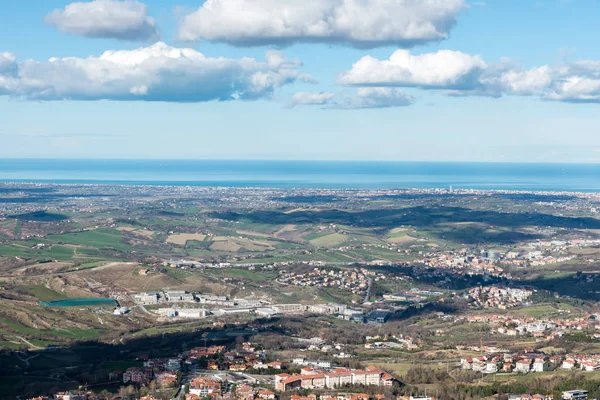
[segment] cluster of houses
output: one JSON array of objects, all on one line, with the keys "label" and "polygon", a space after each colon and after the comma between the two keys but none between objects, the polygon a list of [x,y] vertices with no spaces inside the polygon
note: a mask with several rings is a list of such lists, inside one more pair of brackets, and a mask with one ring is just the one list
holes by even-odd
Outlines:
[{"label": "cluster of houses", "polygon": [[508,396],[508,400],[554,400],[554,396],[551,394],[546,395],[538,394],[509,394]]},{"label": "cluster of houses", "polygon": [[497,259],[495,257],[489,257],[482,254],[473,254],[473,252],[467,249],[461,249],[456,251],[440,252],[434,252],[423,254],[423,257],[414,262],[425,265],[429,267],[440,268],[456,272],[458,274],[463,274],[486,275],[498,277],[509,277],[510,274],[505,273],[503,268],[497,264]]},{"label": "cluster of houses", "polygon": [[315,267],[313,270],[305,273],[297,273],[293,271],[280,270],[277,280],[279,283],[296,286],[319,287],[334,287],[348,291],[354,294],[363,295],[368,288],[370,279],[376,280],[385,278],[385,275],[381,273],[374,273],[363,268],[357,269],[341,269],[321,268]]},{"label": "cluster of houses", "polygon": [[157,358],[144,360],[142,367],[133,367],[129,368],[123,372],[119,371],[115,371],[111,372],[109,378],[114,379],[121,377],[123,383],[147,384],[154,379],[162,387],[169,387],[174,386],[180,377],[179,372],[182,366],[182,357],[173,357],[171,358]]},{"label": "cluster of houses", "polygon": [[391,386],[395,383],[395,378],[375,366],[370,366],[363,370],[343,368],[323,369],[319,369],[307,367],[302,368],[300,374],[294,374],[290,375],[284,373],[275,375],[275,389],[283,392],[296,389],[329,389],[340,388],[346,385],[360,385]]},{"label": "cluster of houses", "polygon": [[477,306],[488,308],[507,309],[523,305],[532,295],[534,291],[520,288],[505,288],[493,286],[479,286],[470,289],[465,295],[466,299],[472,302]]},{"label": "cluster of houses", "polygon": [[422,344],[422,340],[413,338],[409,336],[405,336],[401,334],[397,335],[389,335],[381,336],[383,335],[367,336],[365,338],[365,342],[364,347],[368,349],[383,348],[390,348],[411,350],[415,350],[419,349]]},{"label": "cluster of houses", "polygon": [[[516,336],[523,335],[536,337],[540,340],[550,340],[556,337],[562,336],[565,332],[572,331],[578,331],[593,330],[600,331],[600,314],[591,314],[565,319],[554,318],[552,319],[543,319],[532,317],[517,317],[508,315],[494,314],[479,314],[481,315],[458,316],[454,319],[457,322],[465,320],[471,323],[486,323],[492,325],[492,331],[507,336]],[[566,309],[564,313],[570,313]]]},{"label": "cluster of houses", "polygon": [[109,379],[114,380],[120,379],[123,383],[140,384],[147,384],[154,379],[161,387],[170,387],[174,386],[181,376],[180,372],[184,364],[191,365],[195,365],[200,357],[215,357],[226,350],[224,346],[212,346],[207,348],[194,348],[175,357],[165,358],[150,358],[146,355],[142,355],[138,359],[144,363],[139,367],[131,367],[123,371],[118,370],[114,371],[109,374]]},{"label": "cluster of houses", "polygon": [[474,357],[468,357],[461,359],[461,368],[483,373],[520,373],[541,372],[558,369],[572,370],[577,368],[583,371],[592,372],[600,369],[600,355],[579,355],[563,356],[559,355],[549,356],[542,354],[527,354],[525,355],[504,353],[506,354],[491,354]]},{"label": "cluster of houses", "polygon": [[[266,388],[256,387],[243,383],[237,385],[234,393],[228,388],[226,383],[212,378],[199,377],[193,380],[190,385],[189,392],[185,396],[185,400],[200,400],[209,398],[213,399],[232,400],[278,400],[276,393]],[[419,396],[400,396],[396,397],[379,394],[371,395],[364,393],[311,393],[303,396],[294,394],[289,397],[290,400],[437,400],[432,396],[423,395]],[[109,400],[104,397],[86,391],[70,391],[58,393],[53,396],[40,396],[28,400]],[[550,394],[509,394],[507,400],[554,400],[554,396]],[[576,389],[561,392],[561,400],[587,400],[589,391]],[[147,395],[139,398],[139,400],[158,400],[155,396]]]},{"label": "cluster of houses", "polygon": [[[210,370],[226,370],[239,372],[252,369],[259,370],[268,370],[266,369],[278,370],[282,370],[282,363],[278,361],[265,362],[266,352],[258,348],[250,342],[246,342],[242,344],[241,349],[236,349],[225,352],[223,346],[213,346],[209,348],[198,348],[190,350],[190,355],[196,360],[203,357],[207,359],[207,363],[206,368]],[[222,361],[217,361],[217,355],[221,356]]]},{"label": "cluster of houses", "polygon": [[404,292],[396,293],[389,293],[383,295],[383,299],[389,301],[398,301],[414,303],[418,303],[426,301],[429,297],[434,296],[441,296],[444,294],[442,292],[434,291],[423,290],[416,288],[412,288],[409,290]]},{"label": "cluster of houses", "polygon": [[569,255],[559,256],[544,254],[538,251],[528,253],[521,259],[508,260],[504,262],[510,265],[521,266],[542,266],[547,265],[556,264],[569,261],[578,258],[574,255]]},{"label": "cluster of houses", "polygon": [[551,265],[569,261],[578,257],[569,253],[569,248],[582,248],[600,245],[600,239],[574,239],[568,240],[534,241],[528,244],[532,251],[510,251],[504,254],[496,251],[486,251],[478,252],[467,249],[461,249],[456,251],[427,253],[417,262],[433,267],[439,267],[456,270],[467,270],[474,273],[483,273],[495,276],[508,276],[503,271],[502,266],[508,266],[519,267]]},{"label": "cluster of houses", "polygon": [[562,362],[561,368],[569,370],[578,369],[588,372],[592,372],[600,369],[600,355],[567,355]]},{"label": "cluster of houses", "polygon": [[186,400],[200,400],[208,397],[213,398],[245,400],[275,400],[276,396],[274,392],[266,388],[256,387],[243,383],[236,385],[235,395],[228,389],[226,383],[220,381],[212,378],[200,377],[195,379],[191,382],[189,392],[185,397]]},{"label": "cluster of houses", "polygon": [[189,392],[186,396],[186,400],[195,400],[204,398],[209,397],[218,397],[222,396],[225,388],[221,381],[212,378],[206,377],[199,377],[192,380],[190,384]]},{"label": "cluster of houses", "polygon": [[309,394],[306,396],[292,395],[289,400],[370,400],[370,395],[363,393],[325,393],[320,395],[314,394]]},{"label": "cluster of houses", "polygon": [[[554,400],[554,396],[551,394],[541,395],[543,394],[508,394],[508,400]],[[568,391],[563,391],[562,394],[561,399],[566,400],[576,399],[579,400],[588,400],[588,391],[582,390],[570,390]]]}]

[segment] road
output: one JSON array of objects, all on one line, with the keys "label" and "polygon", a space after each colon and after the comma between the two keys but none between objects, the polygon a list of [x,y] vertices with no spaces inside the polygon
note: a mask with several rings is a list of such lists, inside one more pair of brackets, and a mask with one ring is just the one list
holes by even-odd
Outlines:
[{"label": "road", "polygon": [[366,292],[364,302],[362,303],[367,303],[369,300],[371,290],[373,282],[373,278],[370,278],[368,283],[368,287]]},{"label": "road", "polygon": [[20,354],[18,352],[16,355],[17,358],[25,363],[27,368],[31,367],[30,366],[29,360],[30,360],[39,356],[39,354],[33,355],[27,358],[22,358]]},{"label": "road", "polygon": [[143,312],[156,318],[159,316],[156,314],[154,314],[149,311],[141,304],[137,304],[137,307],[141,309]]},{"label": "road", "polygon": [[185,384],[182,384],[175,395],[171,400],[183,400],[185,397]]},{"label": "road", "polygon": [[26,339],[20,336],[13,336],[16,338],[22,341],[31,347],[32,349],[37,350],[42,349],[42,347],[35,345]]}]

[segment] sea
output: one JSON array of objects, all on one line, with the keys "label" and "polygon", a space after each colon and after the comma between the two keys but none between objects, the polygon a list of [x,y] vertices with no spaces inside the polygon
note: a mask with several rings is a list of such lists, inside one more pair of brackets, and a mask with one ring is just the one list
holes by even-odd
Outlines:
[{"label": "sea", "polygon": [[230,187],[356,189],[446,188],[463,189],[542,191],[600,192],[600,164],[500,163],[433,162],[314,161],[217,160],[191,160],[39,159],[0,159],[0,182],[68,183],[73,184],[123,184],[172,186],[223,186]]}]

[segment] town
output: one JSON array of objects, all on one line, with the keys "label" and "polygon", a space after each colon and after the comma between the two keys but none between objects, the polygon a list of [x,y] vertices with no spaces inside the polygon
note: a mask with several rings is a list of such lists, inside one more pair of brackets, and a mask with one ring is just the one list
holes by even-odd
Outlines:
[{"label": "town", "polygon": [[[0,335],[6,347],[0,381],[10,396],[77,399],[172,399],[219,398],[320,400],[498,398],[598,398],[600,326],[598,312],[600,268],[600,239],[595,232],[598,195],[582,193],[422,189],[394,190],[270,189],[85,185],[4,184],[31,201],[3,202],[0,226],[3,247],[0,301],[10,312],[0,312]],[[46,364],[54,365],[53,371],[43,372]]]}]

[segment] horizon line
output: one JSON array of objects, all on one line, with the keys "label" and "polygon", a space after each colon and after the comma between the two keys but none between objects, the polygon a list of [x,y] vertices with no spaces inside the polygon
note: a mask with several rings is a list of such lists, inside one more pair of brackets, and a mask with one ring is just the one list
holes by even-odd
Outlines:
[{"label": "horizon line", "polygon": [[47,157],[0,157],[0,161],[16,160],[39,161],[167,161],[171,162],[188,161],[225,161],[248,162],[324,162],[347,163],[418,163],[441,164],[445,163],[462,164],[534,164],[557,165],[600,165],[600,160],[596,161],[495,161],[451,160],[393,160],[385,159],[381,160],[365,159],[357,159],[353,160],[343,159],[288,159],[266,158],[150,158],[142,157],[138,158],[104,157],[65,157],[61,158]]}]

